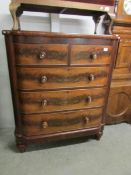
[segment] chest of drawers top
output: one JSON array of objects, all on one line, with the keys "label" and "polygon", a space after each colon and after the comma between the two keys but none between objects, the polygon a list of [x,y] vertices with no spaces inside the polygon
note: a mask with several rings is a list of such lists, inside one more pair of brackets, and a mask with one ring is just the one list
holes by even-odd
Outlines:
[{"label": "chest of drawers top", "polygon": [[67,34],[49,33],[31,32],[15,32],[3,31],[7,34],[12,36],[14,46],[15,54],[17,58],[16,60],[16,64],[21,65],[43,65],[41,66],[48,65],[91,65],[110,64],[112,49],[112,44],[116,37],[107,35],[107,36],[100,35],[96,36],[92,35],[79,35],[75,34],[71,35]]}]

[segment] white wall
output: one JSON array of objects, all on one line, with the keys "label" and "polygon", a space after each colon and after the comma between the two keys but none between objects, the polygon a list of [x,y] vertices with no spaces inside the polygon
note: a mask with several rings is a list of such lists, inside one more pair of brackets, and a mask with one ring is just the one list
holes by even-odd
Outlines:
[{"label": "white wall", "polygon": [[[2,34],[1,35],[1,31],[0,34],[0,126],[1,128],[14,126],[13,112],[11,96],[10,90],[10,86],[8,72],[6,56],[5,46],[4,42],[4,38]],[[0,3],[0,31],[2,30],[3,29],[10,29],[12,24],[12,20],[9,14],[8,8],[9,0],[4,0],[4,1]]]},{"label": "white wall", "polygon": [[[51,15],[51,22],[50,20],[50,16],[49,14],[37,13],[32,13],[26,12],[21,18],[21,23],[22,29],[27,30],[32,30],[53,31],[57,31],[69,33],[86,33],[93,34],[94,24],[91,17],[85,17],[66,15],[60,15],[58,18],[58,15]],[[7,61],[6,56],[6,52],[4,40],[4,36],[0,33],[0,128],[13,127],[14,125],[14,120],[12,103],[11,96],[10,85],[8,71]],[[2,2],[0,2],[0,31],[6,29],[10,30],[12,27],[12,19],[11,17],[8,9],[10,0],[5,0]],[[103,31],[99,30],[101,34],[101,32]],[[99,29],[101,28],[99,25]]]}]

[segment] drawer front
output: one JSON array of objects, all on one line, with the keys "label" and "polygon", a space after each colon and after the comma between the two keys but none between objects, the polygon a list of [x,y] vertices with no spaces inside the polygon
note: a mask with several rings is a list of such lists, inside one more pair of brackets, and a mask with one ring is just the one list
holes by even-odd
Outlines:
[{"label": "drawer front", "polygon": [[96,88],[92,89],[70,90],[57,91],[53,91],[35,92],[23,92],[19,93],[20,103],[20,110],[21,112],[26,114],[37,113],[49,112],[58,111],[68,110],[79,109],[95,107],[99,107],[104,105],[104,100],[106,93],[106,88]]},{"label": "drawer front", "polygon": [[71,64],[74,65],[97,65],[110,64],[111,59],[112,47],[110,46],[106,46],[90,45],[73,45],[71,49]]},{"label": "drawer front", "polygon": [[23,134],[27,136],[50,134],[53,133],[68,131],[79,129],[89,128],[94,127],[100,126],[102,117],[102,110],[101,108],[99,109],[94,109],[84,110],[73,112],[64,112],[47,114],[29,115],[24,115],[22,116],[22,120],[23,128],[22,126],[23,132]]},{"label": "drawer front", "polygon": [[108,81],[109,67],[91,67],[93,68],[87,67],[82,68],[80,67],[75,67],[73,68],[27,68],[17,68],[18,81],[18,85],[19,89],[25,89],[23,90],[34,89],[49,89],[62,88],[81,87],[86,87],[101,86],[106,86]]},{"label": "drawer front", "polygon": [[16,64],[27,65],[65,65],[67,64],[68,56],[68,45],[64,44],[15,44],[15,46]]}]

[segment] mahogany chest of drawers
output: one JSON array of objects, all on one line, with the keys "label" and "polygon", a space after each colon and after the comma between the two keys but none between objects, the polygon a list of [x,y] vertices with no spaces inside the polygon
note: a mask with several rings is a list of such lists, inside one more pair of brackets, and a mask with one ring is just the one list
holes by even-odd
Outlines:
[{"label": "mahogany chest of drawers", "polygon": [[99,139],[102,134],[104,123],[104,119],[107,102],[108,97],[112,71],[117,49],[117,43],[118,41],[116,36],[109,36],[85,35],[52,33],[36,32],[14,31],[3,31],[5,38],[10,76],[15,116],[16,130],[15,132],[17,145],[20,151],[25,151],[27,145],[31,142],[55,140],[69,138],[91,135],[95,135]]}]

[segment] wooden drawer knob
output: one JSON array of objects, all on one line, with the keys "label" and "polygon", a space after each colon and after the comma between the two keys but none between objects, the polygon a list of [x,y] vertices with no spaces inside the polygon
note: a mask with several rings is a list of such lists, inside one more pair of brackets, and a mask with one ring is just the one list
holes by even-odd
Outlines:
[{"label": "wooden drawer knob", "polygon": [[42,124],[42,128],[45,129],[48,127],[48,123],[45,121],[43,121]]},{"label": "wooden drawer knob", "polygon": [[91,55],[91,59],[95,60],[96,58],[97,60],[97,55],[98,54],[94,53]]},{"label": "wooden drawer knob", "polygon": [[45,84],[43,83],[47,82],[47,77],[46,76],[42,76],[41,79],[41,83]]},{"label": "wooden drawer knob", "polygon": [[92,97],[90,96],[88,96],[86,100],[89,104],[90,103],[92,102]]},{"label": "wooden drawer knob", "polygon": [[91,74],[89,76],[89,80],[92,81],[96,80],[95,79],[95,75]]},{"label": "wooden drawer knob", "polygon": [[44,51],[43,50],[40,54],[39,59],[42,60],[46,57],[46,52]]},{"label": "wooden drawer knob", "polygon": [[42,108],[43,107],[47,106],[47,100],[45,99],[41,101]]},{"label": "wooden drawer knob", "polygon": [[84,121],[86,124],[89,123],[90,119],[86,116],[85,118],[84,116]]}]

